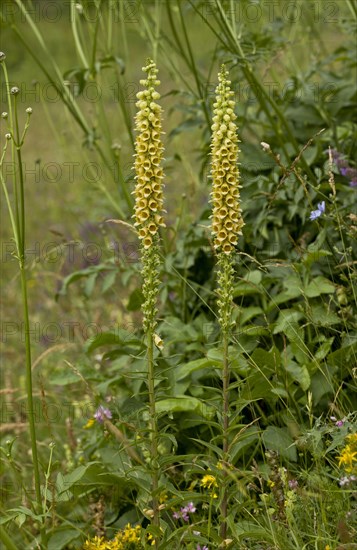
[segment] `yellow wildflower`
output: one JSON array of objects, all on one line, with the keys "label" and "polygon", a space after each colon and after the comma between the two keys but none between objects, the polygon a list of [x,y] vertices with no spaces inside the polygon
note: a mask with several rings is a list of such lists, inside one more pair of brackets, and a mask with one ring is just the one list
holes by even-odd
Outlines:
[{"label": "yellow wildflower", "polygon": [[95,420],[94,418],[90,418],[84,426],[84,429],[88,429],[93,428],[91,427],[95,424]]},{"label": "yellow wildflower", "polygon": [[346,445],[342,451],[340,456],[338,457],[339,461],[339,467],[344,466],[344,468],[347,472],[351,472],[353,468],[353,462],[357,462],[357,449],[355,450],[353,449],[351,445]]},{"label": "yellow wildflower", "polygon": [[347,435],[346,438],[346,439],[350,445],[357,448],[357,431],[356,433]]},{"label": "yellow wildflower", "polygon": [[218,485],[216,479],[213,475],[207,474],[204,476],[203,476],[200,483],[202,487],[210,489],[213,487],[218,487]]},{"label": "yellow wildflower", "polygon": [[89,540],[88,540],[84,543],[83,550],[106,550],[111,547],[108,545],[109,541],[106,541],[104,537],[100,537],[96,536],[95,537]]},{"label": "yellow wildflower", "polygon": [[212,229],[214,248],[229,254],[233,251],[244,223],[241,215],[239,185],[238,152],[239,154],[237,131],[235,122],[236,116],[234,112],[235,103],[232,99],[233,93],[230,88],[231,82],[227,79],[228,72],[223,65],[219,77],[219,84],[216,90],[216,101],[214,105],[214,112],[212,129],[211,156],[212,154],[211,172],[213,183],[213,189],[211,195],[211,201],[213,206],[212,223]]}]

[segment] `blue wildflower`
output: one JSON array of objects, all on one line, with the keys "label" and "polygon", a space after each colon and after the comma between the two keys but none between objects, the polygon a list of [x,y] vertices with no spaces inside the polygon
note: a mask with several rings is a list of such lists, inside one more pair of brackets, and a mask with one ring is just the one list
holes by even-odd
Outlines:
[{"label": "blue wildflower", "polygon": [[321,216],[321,214],[325,212],[325,201],[320,202],[322,203],[318,203],[317,208],[317,210],[312,211],[310,215],[310,220],[314,220]]}]

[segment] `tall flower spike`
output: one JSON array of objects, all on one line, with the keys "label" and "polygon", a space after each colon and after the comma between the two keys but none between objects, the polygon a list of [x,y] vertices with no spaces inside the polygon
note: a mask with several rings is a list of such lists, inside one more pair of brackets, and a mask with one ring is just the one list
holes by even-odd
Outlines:
[{"label": "tall flower spike", "polygon": [[213,189],[211,195],[211,200],[213,208],[212,221],[212,231],[214,248],[227,254],[231,253],[236,245],[244,223],[241,214],[240,202],[238,158],[239,150],[238,146],[237,127],[235,123],[236,116],[234,112],[235,103],[232,98],[233,92],[230,88],[231,83],[228,79],[228,72],[223,65],[218,76],[219,83],[216,89],[216,101],[214,105],[214,112],[212,130],[211,153],[212,157],[211,174],[213,181]]},{"label": "tall flower spike", "polygon": [[[211,155],[211,174],[213,182],[213,187],[211,195],[212,209],[212,230],[213,244],[217,254],[218,273],[217,278],[218,287],[217,289],[219,314],[218,318],[221,330],[222,340],[222,424],[223,460],[224,464],[229,464],[229,427],[230,405],[229,401],[230,383],[230,368],[228,348],[229,342],[229,334],[232,322],[234,270],[233,263],[234,259],[233,252],[244,223],[241,215],[239,185],[238,153],[239,154],[237,131],[234,111],[235,103],[232,98],[233,94],[231,90],[226,69],[223,65],[218,76],[219,83],[216,89],[216,99],[212,126]],[[229,480],[227,470],[222,471],[221,530],[221,536],[225,540],[227,531],[228,501],[228,484]]]},{"label": "tall flower spike", "polygon": [[136,117],[136,130],[138,134],[136,140],[135,169],[136,175],[135,202],[135,225],[138,229],[139,236],[145,249],[149,249],[156,237],[159,227],[165,225],[162,217],[163,205],[162,181],[164,176],[163,171],[160,165],[163,153],[161,118],[162,108],[156,102],[161,96],[154,88],[161,83],[157,78],[158,71],[155,64],[152,60],[148,60],[147,64],[142,70],[147,73],[147,78],[140,81],[140,84],[146,88],[137,94],[138,101],[135,105],[139,108]]},{"label": "tall flower spike", "polygon": [[161,139],[162,130],[161,121],[162,108],[156,102],[161,96],[154,88],[161,83],[157,78],[158,71],[154,62],[149,59],[143,71],[147,73],[147,78],[139,82],[145,89],[137,93],[137,103],[138,111],[136,117],[136,131],[137,131],[135,160],[136,186],[134,191],[135,199],[135,211],[134,216],[139,238],[142,244],[142,268],[144,303],[142,307],[144,316],[143,325],[145,334],[149,331],[153,332],[156,325],[157,308],[156,307],[159,279],[158,267],[160,263],[158,245],[159,237],[158,233],[159,227],[165,227],[162,215],[163,211],[163,185],[162,181],[164,176],[161,164],[164,149]]},{"label": "tall flower spike", "polygon": [[[143,71],[147,73],[147,78],[139,82],[145,88],[137,94],[138,101],[135,105],[139,108],[136,117],[136,129],[138,133],[136,140],[135,167],[136,176],[134,225],[138,230],[138,235],[141,242],[141,255],[143,284],[142,289],[144,300],[142,305],[143,319],[143,327],[146,339],[147,351],[146,359],[147,365],[147,384],[149,400],[149,422],[150,426],[149,439],[152,479],[152,499],[153,521],[155,526],[159,527],[159,504],[157,496],[159,480],[158,449],[158,431],[156,409],[154,347],[157,336],[154,332],[157,322],[157,300],[159,288],[159,271],[160,261],[159,238],[159,228],[165,225],[162,217],[163,209],[163,172],[161,165],[163,152],[161,120],[162,109],[156,102],[161,96],[154,88],[161,83],[157,78],[158,71],[154,62],[149,59]],[[153,544],[158,548],[159,541],[156,537]]]}]

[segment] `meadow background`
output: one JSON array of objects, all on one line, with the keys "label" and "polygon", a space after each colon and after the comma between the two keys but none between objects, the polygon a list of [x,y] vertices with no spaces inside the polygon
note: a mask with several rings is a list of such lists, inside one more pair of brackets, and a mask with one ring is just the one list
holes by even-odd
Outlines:
[{"label": "meadow background", "polygon": [[[356,548],[356,285],[356,3],[352,0],[277,0],[205,1],[171,0],[5,1],[1,3],[1,49],[5,54],[10,83],[18,88],[19,127],[24,127],[27,107],[33,110],[22,151],[26,207],[26,272],[29,300],[33,387],[42,508],[36,508],[28,423],[23,312],[18,264],[5,200],[1,201],[2,268],[1,313],[1,495],[1,539],[5,548],[82,548],[87,539],[87,548],[146,548],[156,536],[158,548],[315,549]],[[139,242],[129,226],[108,221],[132,222],[134,180],[133,161],[135,101],[147,56],[157,61],[164,116],[166,229],[162,233],[162,265],[158,332],[165,345],[157,351],[157,409],[160,432],[160,476],[161,532],[151,525],[150,460],[146,446],[148,417],[140,306],[142,302]],[[228,533],[220,536],[221,469],[221,352],[216,300],[215,256],[210,235],[210,130],[218,71],[222,63],[230,70],[240,142],[241,204],[245,226],[236,250],[233,322],[229,352],[231,369],[231,423]],[[111,425],[125,435],[137,457],[131,456],[116,431],[93,418],[100,405],[111,411]],[[16,165],[7,153],[1,167],[10,196]],[[1,72],[1,112],[8,112],[6,85]],[[8,130],[8,119],[1,118],[1,148]],[[309,218],[323,201],[326,206],[314,220]]]}]

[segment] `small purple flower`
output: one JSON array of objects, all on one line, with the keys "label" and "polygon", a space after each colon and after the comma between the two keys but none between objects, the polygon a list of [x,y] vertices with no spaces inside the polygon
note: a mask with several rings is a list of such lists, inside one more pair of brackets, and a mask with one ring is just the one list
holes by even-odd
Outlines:
[{"label": "small purple flower", "polygon": [[311,212],[310,216],[310,220],[314,220],[321,216],[321,214],[325,212],[325,201],[320,202],[322,203],[318,203],[317,208],[317,210]]},{"label": "small purple flower", "polygon": [[112,418],[112,414],[110,410],[107,408],[101,405],[100,405],[96,411],[94,415],[94,417],[99,423],[103,423],[105,418],[110,419]]},{"label": "small purple flower", "polygon": [[298,486],[298,481],[295,479],[291,479],[293,480],[289,480],[288,483],[290,489],[295,490]]},{"label": "small purple flower", "polygon": [[342,487],[348,485],[352,482],[356,481],[357,479],[357,477],[354,475],[350,475],[352,476],[346,476],[342,477],[339,481],[339,485]]},{"label": "small purple flower", "polygon": [[209,550],[207,546],[205,544],[202,548],[199,543],[197,546],[197,549],[195,550]]},{"label": "small purple flower", "polygon": [[341,175],[349,179],[349,184],[352,188],[357,186],[357,169],[349,166],[348,161],[343,154],[338,151],[334,149],[331,152],[333,160],[338,168]]},{"label": "small purple flower", "polygon": [[335,422],[335,425],[338,427],[342,427],[344,425],[344,421],[343,420],[339,420]]},{"label": "small purple flower", "polygon": [[193,502],[189,502],[187,506],[181,508],[179,512],[174,512],[173,514],[173,518],[176,519],[181,519],[186,522],[190,521],[189,520],[189,515],[190,513],[194,513],[196,511],[196,507],[194,506]]},{"label": "small purple flower", "polygon": [[187,506],[183,509],[187,512],[190,513],[194,513],[196,512],[196,508],[193,503],[194,502],[189,502]]}]

